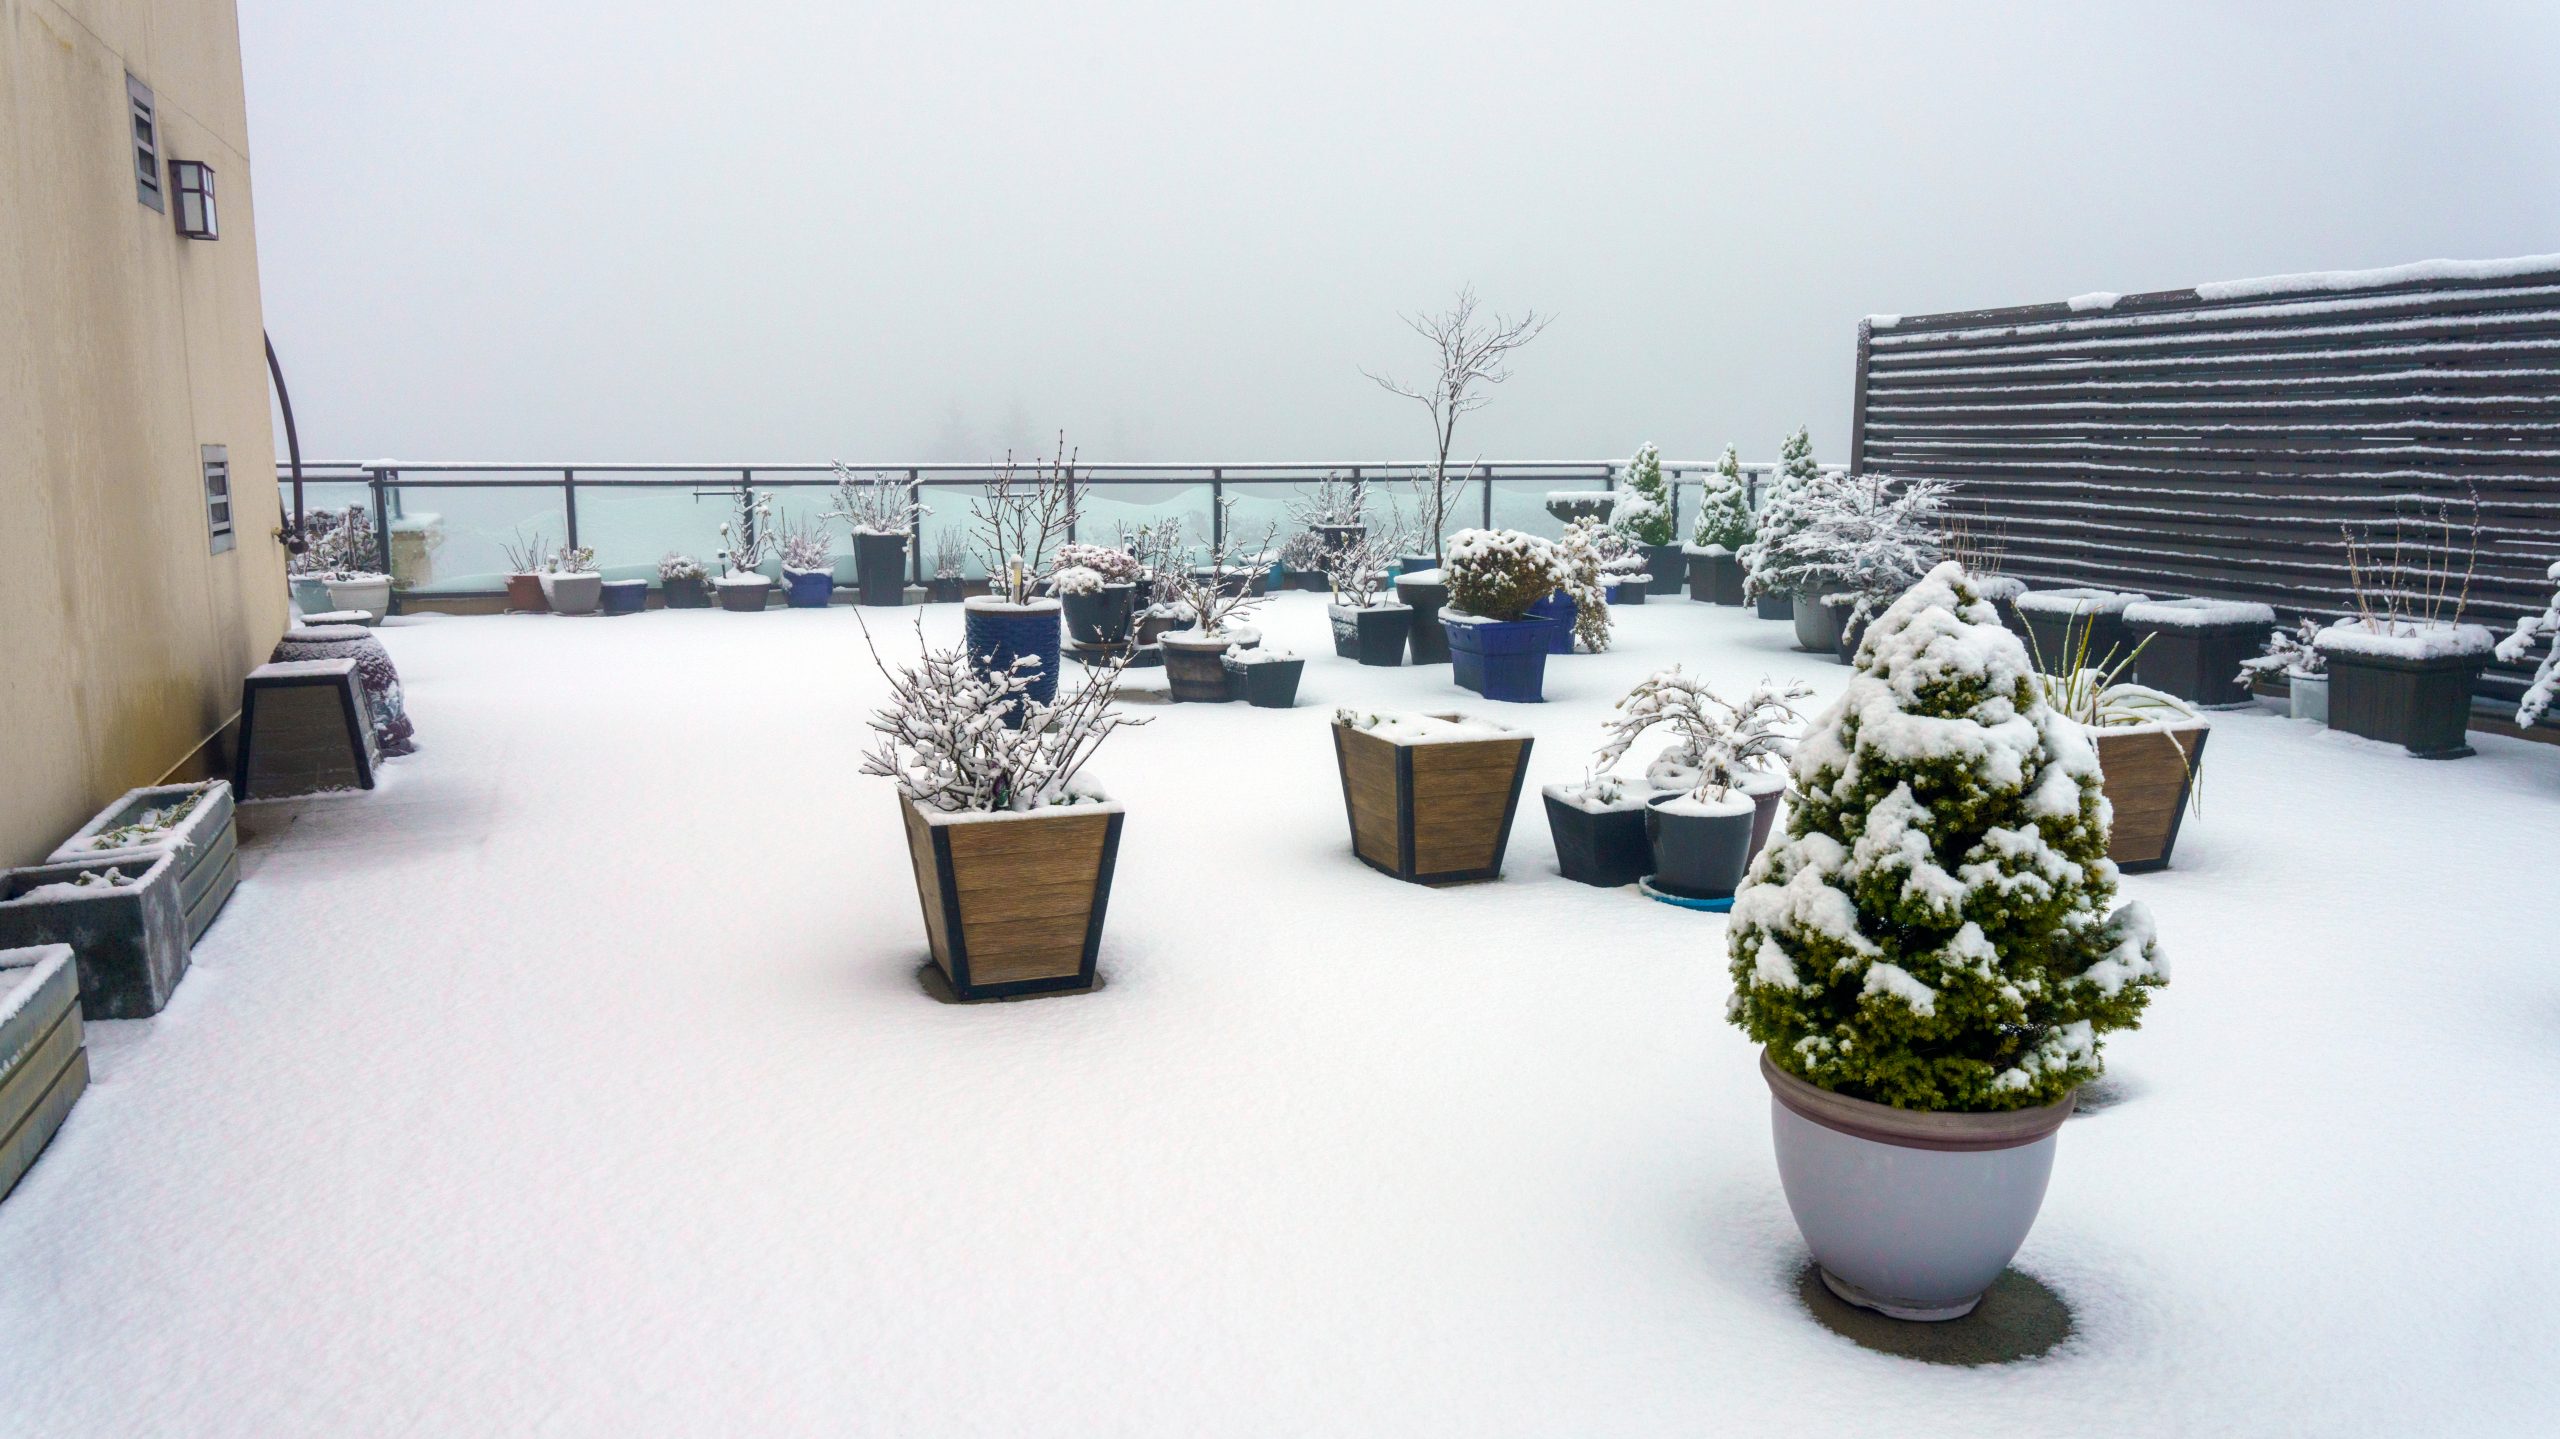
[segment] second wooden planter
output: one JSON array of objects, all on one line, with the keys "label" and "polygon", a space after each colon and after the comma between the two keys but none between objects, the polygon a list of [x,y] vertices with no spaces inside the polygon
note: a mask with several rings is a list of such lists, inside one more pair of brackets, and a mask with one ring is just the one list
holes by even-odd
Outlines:
[{"label": "second wooden planter", "polygon": [[2134,873],[2167,869],[2201,764],[2210,726],[2200,719],[2173,726],[2090,732],[2099,753],[2105,793],[2113,812],[2108,854],[2121,870]]},{"label": "second wooden planter", "polygon": [[957,999],[972,1000],[1091,989],[1125,814],[1118,804],[1073,805],[1023,813],[986,814],[929,812],[905,799],[900,801],[920,903],[932,954]]},{"label": "second wooden planter", "polygon": [[1374,729],[1335,720],[1332,731],[1354,852],[1365,864],[1400,879],[1429,886],[1499,878],[1533,736],[1458,714],[1388,716]]}]

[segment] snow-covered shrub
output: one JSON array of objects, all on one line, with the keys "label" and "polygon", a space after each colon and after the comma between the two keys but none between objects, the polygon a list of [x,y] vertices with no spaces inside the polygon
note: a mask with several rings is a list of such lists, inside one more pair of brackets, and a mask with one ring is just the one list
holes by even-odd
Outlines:
[{"label": "snow-covered shrub", "polygon": [[1670,492],[1662,474],[1659,447],[1648,441],[1627,464],[1627,483],[1616,491],[1616,499],[1608,520],[1610,527],[1630,537],[1636,544],[1657,546],[1672,543],[1675,534]]},{"label": "snow-covered shrub", "polygon": [[1369,483],[1365,478],[1350,479],[1330,474],[1311,486],[1301,486],[1287,506],[1288,517],[1302,527],[1363,525],[1367,522]]},{"label": "snow-covered shrub", "polygon": [[1371,531],[1322,553],[1320,560],[1334,604],[1351,608],[1365,608],[1380,602],[1390,568],[1399,553],[1396,536]]},{"label": "snow-covered shrub", "polygon": [[771,499],[742,487],[733,501],[733,516],[718,527],[723,547],[717,554],[729,575],[744,575],[756,571],[773,548]]},{"label": "snow-covered shrub", "polygon": [[511,575],[528,575],[540,573],[554,552],[540,531],[527,532],[518,528],[510,539],[499,542],[502,553]]},{"label": "snow-covered shrub", "polygon": [[1765,678],[1739,706],[1722,698],[1705,682],[1676,665],[1648,676],[1618,702],[1615,714],[1602,726],[1606,739],[1594,758],[1595,769],[1614,769],[1637,739],[1658,726],[1670,729],[1674,741],[1654,763],[1653,771],[1677,772],[1700,799],[1723,800],[1751,771],[1774,772],[1781,768],[1804,721],[1792,705],[1812,693],[1810,686],[1798,681],[1781,688]]},{"label": "snow-covered shrub", "polygon": [[1745,551],[1757,592],[1805,593],[1824,601],[1850,604],[1852,623],[1885,606],[1938,564],[1942,558],[1937,522],[1948,488],[1934,479],[1898,481],[1879,475],[1818,476],[1788,497],[1792,523],[1774,536],[1767,527]]},{"label": "snow-covered shrub", "polygon": [[1457,611],[1496,621],[1516,621],[1525,616],[1530,606],[1557,590],[1562,578],[1554,545],[1539,537],[1515,530],[1489,530],[1463,529],[1449,540],[1443,570],[1451,592],[1450,603]]},{"label": "snow-covered shrub", "polygon": [[909,535],[925,511],[904,480],[888,472],[876,473],[866,478],[856,474],[838,461],[833,464],[836,481],[832,500],[826,518],[844,521],[850,535]]},{"label": "snow-covered shrub", "polygon": [[128,823],[99,833],[85,843],[84,848],[95,851],[120,849],[151,842],[176,829],[196,810],[208,792],[207,788],[199,787],[174,804],[145,810]]},{"label": "snow-covered shrub", "polygon": [[2168,978],[2145,910],[2117,903],[2099,764],[2090,735],[2047,706],[2023,648],[1953,562],[1935,569],[1874,621],[1845,694],[1816,720],[1793,760],[1794,803],[1787,830],[1759,855],[1735,900],[1728,944],[1735,989],[1728,1015],[1788,1071],[1833,1092],[1915,1110],[1997,1111],[2049,1104],[2101,1073],[2101,1035],[2137,1024],[2151,989]]},{"label": "snow-covered shrub", "polygon": [[1059,596],[1100,594],[1106,582],[1102,573],[1096,569],[1079,565],[1070,565],[1059,569],[1052,575],[1052,586]]},{"label": "snow-covered shrub", "polygon": [[784,570],[796,573],[833,572],[834,556],[831,540],[823,518],[814,517],[798,522],[787,521],[778,528],[779,559]]},{"label": "snow-covered shrub", "polygon": [[1291,536],[1282,544],[1278,557],[1281,564],[1291,571],[1314,573],[1323,571],[1326,549],[1323,536],[1312,530],[1301,530]]},{"label": "snow-covered shrub", "polygon": [[1702,548],[1720,547],[1731,552],[1738,552],[1753,539],[1757,525],[1750,501],[1749,486],[1741,468],[1737,449],[1729,443],[1702,489],[1699,511],[1692,531],[1691,543]]},{"label": "snow-covered shrub", "polygon": [[1093,571],[1105,582],[1128,582],[1136,579],[1139,571],[1138,559],[1128,550],[1118,547],[1075,542],[1059,545],[1051,562],[1061,571],[1070,568],[1081,568]]},{"label": "snow-covered shrub", "polygon": [[[2550,640],[2553,646],[2543,657],[2528,688],[2520,701],[2516,722],[2524,727],[2534,725],[2560,698],[2560,589],[2556,589],[2553,600],[2542,614],[2520,616],[2513,633],[2498,643],[2495,653],[2500,660],[2515,664],[2524,661],[2538,640]],[[2545,575],[2560,586],[2560,562],[2553,563]]]},{"label": "snow-covered shrub", "polygon": [[1072,535],[1080,505],[1074,478],[1076,456],[1066,448],[1062,432],[1053,459],[1022,464],[1009,454],[982,496],[970,502],[992,598],[1015,607],[1031,603],[1036,586],[1047,576],[1049,551]]},{"label": "snow-covered shrub", "polygon": [[2243,661],[2237,681],[2247,685],[2258,675],[2273,674],[2319,677],[2325,674],[2326,659],[2315,642],[2325,623],[2315,616],[2306,615],[2292,631],[2280,629],[2271,632],[2261,656]]},{"label": "snow-covered shrub", "polygon": [[1779,489],[1801,488],[1819,476],[1821,472],[1818,462],[1814,459],[1808,428],[1802,426],[1782,443],[1777,480]]},{"label": "snow-covered shrub", "polygon": [[938,579],[959,579],[965,576],[967,549],[965,538],[960,531],[947,529],[936,537],[933,562],[934,577]]},{"label": "snow-covered shrub", "polygon": [[1005,672],[980,673],[961,647],[926,648],[919,619],[916,632],[922,652],[918,662],[892,671],[872,646],[873,661],[890,680],[891,698],[868,722],[880,738],[864,758],[861,773],[892,779],[904,797],[927,809],[945,812],[1031,811],[1100,797],[1079,776],[1095,750],[1121,726],[1146,723],[1119,713],[1112,700],[1127,657],[1090,669],[1086,685],[1045,705],[1028,696],[1037,656],[1022,656]]},{"label": "snow-covered shrub", "polygon": [[549,557],[545,567],[554,574],[595,574],[595,549],[587,546],[574,546],[563,544]]},{"label": "snow-covered shrub", "polygon": [[700,579],[705,576],[706,571],[701,562],[689,555],[671,551],[663,556],[658,565],[658,574],[661,581]]},{"label": "snow-covered shrub", "polygon": [[1610,528],[1598,519],[1586,518],[1573,521],[1555,548],[1560,577],[1559,587],[1575,602],[1575,637],[1589,653],[1603,653],[1611,643],[1611,621],[1603,578],[1605,559],[1601,540]]},{"label": "snow-covered shrub", "polygon": [[[308,513],[303,526],[304,551],[288,558],[288,574],[304,578],[379,578],[382,555],[370,511],[361,504]],[[534,567],[517,572],[532,573],[546,552],[538,532],[527,549]]]}]

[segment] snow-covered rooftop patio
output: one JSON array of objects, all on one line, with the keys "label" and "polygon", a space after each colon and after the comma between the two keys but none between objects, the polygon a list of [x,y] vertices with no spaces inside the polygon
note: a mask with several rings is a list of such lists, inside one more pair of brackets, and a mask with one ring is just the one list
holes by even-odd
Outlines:
[{"label": "snow-covered rooftop patio", "polygon": [[[915,887],[890,785],[854,776],[882,681],[850,609],[651,613],[614,623],[516,617],[396,620],[385,630],[423,746],[369,794],[243,808],[244,882],[165,1013],[93,1027],[94,1088],[0,1215],[0,1427],[26,1433],[1744,1433],[2528,1433],[2551,1424],[2560,1353],[2560,1198],[2547,1182],[2560,1054],[2549,857],[2560,849],[2560,766],[2551,748],[2480,734],[2475,758],[2441,765],[2264,712],[2223,712],[2172,870],[2123,880],[2153,910],[2174,974],[2139,1030],[2112,1038],[2104,1091],[2067,1125],[2045,1209],[2017,1262],[2070,1305],[2071,1340],[2027,1364],[1957,1370],[1866,1351],[1820,1325],[1796,1292],[1807,1254],[1780,1193],[1755,1048],[1727,1023],[1726,920],[1560,879],[1534,786],[1579,777],[1609,705],[1644,673],[1677,660],[1721,683],[1800,676],[1828,701],[1851,673],[1740,611],[1678,601],[1619,611],[1619,648],[1550,663],[1545,706],[1492,706],[1451,688],[1448,669],[1362,668],[1328,656],[1322,597],[1298,594],[1263,612],[1266,633],[1311,657],[1295,711],[1155,704],[1101,755],[1097,775],[1129,810],[1095,994],[961,1007],[927,997]],[[1397,883],[1353,859],[1326,721],[1335,704],[1492,711],[1538,735],[1503,880],[1445,891]],[[903,611],[872,626],[892,659],[915,649]],[[926,635],[956,639],[958,607],[930,607]]]}]

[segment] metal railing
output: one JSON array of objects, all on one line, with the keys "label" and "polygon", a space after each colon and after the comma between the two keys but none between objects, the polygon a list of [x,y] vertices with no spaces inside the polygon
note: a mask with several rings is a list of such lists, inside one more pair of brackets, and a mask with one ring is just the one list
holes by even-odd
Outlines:
[{"label": "metal railing", "polygon": [[[580,495],[690,492],[695,498],[728,501],[740,494],[832,487],[839,477],[835,463],[504,461],[384,461],[307,463],[294,475],[279,475],[299,525],[314,489],[343,493],[358,485],[373,518],[383,572],[401,578],[394,554],[394,531],[410,512],[409,498],[466,492],[550,491],[555,495],[568,546],[582,544]],[[1393,484],[1429,479],[1429,461],[1191,463],[1078,461],[1066,469],[1066,483],[1090,491],[1125,488],[1206,488],[1211,543],[1221,543],[1228,492],[1304,486],[1330,477]],[[1476,521],[1491,529],[1501,487],[1539,485],[1552,489],[1615,489],[1625,476],[1625,461],[1475,462],[1450,466],[1454,512],[1462,513],[1471,489]],[[842,468],[860,477],[903,479],[911,500],[921,505],[934,490],[984,489],[1004,468],[992,463],[847,463]],[[1672,495],[1676,527],[1682,512],[1681,493],[1713,471],[1714,461],[1664,461],[1662,467]],[[1751,461],[1742,466],[1755,503],[1775,464]],[[907,555],[912,579],[922,581],[926,560],[921,530]],[[495,594],[493,588],[437,590],[450,597]]]}]

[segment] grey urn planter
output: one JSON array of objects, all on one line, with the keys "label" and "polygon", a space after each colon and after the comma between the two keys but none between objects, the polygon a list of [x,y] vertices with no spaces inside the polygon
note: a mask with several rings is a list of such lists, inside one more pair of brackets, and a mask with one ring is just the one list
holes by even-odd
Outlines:
[{"label": "grey urn planter", "polygon": [[540,577],[540,583],[546,602],[553,613],[563,615],[589,615],[598,612],[601,603],[603,578],[598,572],[543,572]]},{"label": "grey urn planter", "polygon": [[1837,655],[1848,606],[1831,604],[1811,592],[1800,592],[1792,597],[1792,616],[1798,648],[1807,652]]},{"label": "grey urn planter", "polygon": [[[46,864],[73,864],[96,860],[130,861],[165,850],[177,856],[179,896],[190,946],[200,938],[236,888],[238,871],[236,815],[231,785],[224,780],[195,784],[136,788],[105,808],[47,858]],[[146,811],[166,809],[200,793],[198,804],[179,824],[167,831],[113,848],[97,848],[99,836],[135,823]]]},{"label": "grey urn planter", "polygon": [[[1393,583],[1398,596],[1413,613],[1408,641],[1411,663],[1417,666],[1450,662],[1449,642],[1439,614],[1450,598],[1448,586],[1440,580],[1408,576],[1399,578]],[[1425,575],[1438,575],[1438,570],[1421,571]]]},{"label": "grey urn planter", "polygon": [[1760,1068],[1770,1091],[1775,1155],[1788,1204],[1830,1290],[1844,1300],[1900,1320],[1943,1321],[1968,1315],[2014,1257],[2037,1217],[2049,1181],[2059,1129],[2073,1108],[2073,1097],[2036,1109],[1980,1113],[1905,1111],[1821,1089],[1777,1067],[1763,1050]]},{"label": "grey urn planter", "polygon": [[67,945],[52,945],[0,950],[0,1197],[6,1197],[40,1154],[87,1086],[88,1070],[83,1023],[78,1001],[77,960]]},{"label": "grey urn planter", "polygon": [[[190,952],[179,895],[176,855],[163,851],[136,860],[107,858],[10,870],[0,875],[0,948],[55,944],[68,945],[76,956],[81,1008],[89,1020],[146,1018],[163,1008],[188,967]],[[88,888],[77,894],[38,895],[35,890],[113,868],[134,883]]]}]

